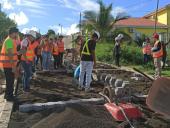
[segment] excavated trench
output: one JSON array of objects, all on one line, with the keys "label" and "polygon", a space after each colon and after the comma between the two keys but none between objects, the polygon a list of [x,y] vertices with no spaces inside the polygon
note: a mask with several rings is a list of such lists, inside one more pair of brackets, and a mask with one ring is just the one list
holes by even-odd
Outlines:
[{"label": "excavated trench", "polygon": [[[139,92],[141,92],[146,95],[152,83],[149,79],[139,76],[143,79],[136,79],[139,77],[136,77],[132,71],[124,71],[105,64],[97,64],[97,70],[93,71],[96,77],[100,81],[93,81],[92,84],[94,91],[89,93],[86,93],[83,91],[78,90],[76,86],[72,84],[72,79],[73,79],[72,75],[64,72],[60,73],[51,72],[43,73],[39,73],[36,78],[32,80],[31,85],[31,92],[28,94],[24,94],[22,91],[21,82],[19,82],[19,85],[17,101],[15,102],[13,110],[9,124],[9,128],[117,128],[122,122],[116,122],[102,104],[94,105],[96,104],[73,104],[67,105],[63,107],[57,107],[50,109],[46,109],[42,111],[32,111],[25,113],[19,111],[19,105],[27,104],[40,103],[52,102],[73,100],[80,99],[99,98],[101,97],[98,93],[102,91],[107,82],[103,82],[105,81],[107,75],[111,75],[111,77],[116,77],[116,79],[121,79],[124,81],[129,81],[129,86],[130,86]],[[143,101],[137,101],[133,102],[140,107],[143,113],[143,118],[137,121],[138,123],[137,128],[170,128],[170,121],[164,118],[160,115],[154,113],[153,111],[149,110]],[[128,125],[125,127],[130,128]],[[131,78],[135,76],[136,78]]]}]

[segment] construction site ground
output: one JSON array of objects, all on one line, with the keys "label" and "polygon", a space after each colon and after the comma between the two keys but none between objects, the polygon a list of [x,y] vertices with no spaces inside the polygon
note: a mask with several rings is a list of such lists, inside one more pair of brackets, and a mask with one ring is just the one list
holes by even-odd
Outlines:
[{"label": "construction site ground", "polygon": [[[44,109],[43,111],[19,112],[19,105],[51,102],[64,101],[80,99],[101,98],[101,96],[97,93],[101,92],[105,85],[102,84],[97,81],[93,81],[92,84],[94,91],[87,93],[83,91],[78,90],[76,86],[72,84],[73,75],[65,72],[58,73],[54,72],[45,72],[43,73],[37,73],[37,77],[31,81],[31,92],[26,94],[22,90],[22,85],[20,79],[17,99],[14,103],[13,110],[8,126],[8,128],[117,128],[121,123],[114,120],[110,113],[106,109],[103,104],[71,104],[64,107],[58,107],[51,109]],[[170,128],[170,121],[162,116],[148,109],[144,101],[139,101],[134,104],[138,105],[143,113],[143,118],[138,120],[137,128]],[[132,87],[141,92],[143,92],[143,94],[147,94],[152,83],[146,77],[145,81],[136,81],[129,79],[133,72],[114,68],[108,65],[104,65],[98,64],[97,69],[101,70],[99,72],[113,74],[119,77],[130,81]],[[108,70],[102,70],[107,68]],[[127,128],[131,128],[128,125]],[[58,70],[63,70],[62,68]],[[114,69],[110,71],[109,69]]]}]

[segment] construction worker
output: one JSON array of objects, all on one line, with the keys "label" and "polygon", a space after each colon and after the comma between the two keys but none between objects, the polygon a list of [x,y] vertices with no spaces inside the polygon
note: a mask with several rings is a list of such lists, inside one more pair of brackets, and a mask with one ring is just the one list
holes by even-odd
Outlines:
[{"label": "construction worker", "polygon": [[34,41],[36,38],[36,32],[32,30],[31,30],[26,34],[26,38],[22,40],[24,41],[21,42],[21,52],[22,54],[21,61],[24,72],[22,80],[23,87],[23,91],[25,92],[29,92],[30,90],[30,81],[32,74],[32,65],[34,62],[35,52],[34,52],[36,45],[35,47]]},{"label": "construction worker", "polygon": [[41,71],[43,69],[42,66],[42,48],[40,44],[41,40],[41,36],[42,35],[38,34],[39,35],[36,40],[37,44],[38,42],[36,49],[35,48],[36,59],[35,63],[36,67],[36,69],[39,69],[38,67],[38,63],[40,59],[40,64],[41,68],[40,66]]},{"label": "construction worker", "polygon": [[[91,79],[93,67],[97,66],[96,65],[96,57],[95,52],[96,42],[99,40],[100,36],[99,32],[95,31],[92,35],[91,39],[89,41],[86,37],[86,42],[82,43],[80,50],[80,55],[81,59],[80,64],[80,70],[79,85],[79,89],[81,90],[85,88],[85,92],[87,92],[91,91],[90,85],[91,83]],[[86,80],[85,85],[83,84],[84,80],[84,77],[86,73]]]},{"label": "construction worker", "polygon": [[58,42],[57,42],[59,50],[59,66],[62,67],[63,62],[64,48],[63,36],[61,35],[60,34],[59,38]]},{"label": "construction worker", "polygon": [[124,36],[122,35],[124,34],[119,34],[115,39],[115,44],[114,51],[115,61],[115,65],[119,67],[120,67],[120,63],[119,63],[121,51],[121,49],[120,45]]},{"label": "construction worker", "polygon": [[151,39],[147,38],[146,38],[144,43],[143,41],[143,47],[142,45],[143,48],[142,49],[144,57],[144,64],[148,63],[148,62],[150,58],[151,52],[150,40]]},{"label": "construction worker", "polygon": [[59,66],[59,50],[57,42],[57,38],[56,36],[54,43],[53,53],[54,63],[54,69],[57,69]]},{"label": "construction worker", "polygon": [[14,87],[14,83],[15,75],[17,75],[17,63],[18,59],[17,54],[17,46],[15,42],[13,41],[17,38],[19,30],[15,27],[13,27],[9,29],[9,34],[8,36],[3,43],[0,55],[0,69],[1,67],[4,71],[6,82],[6,87],[5,94],[4,98],[9,101],[15,100],[14,99],[13,93]]},{"label": "construction worker", "polygon": [[154,43],[154,47],[151,49],[154,60],[155,72],[155,79],[159,78],[161,75],[161,61],[163,54],[163,50],[161,42],[159,40],[159,35],[156,33],[153,34]]},{"label": "construction worker", "polygon": [[48,71],[49,69],[50,63],[51,59],[50,61],[51,57],[51,53],[50,44],[49,41],[52,39],[48,39],[48,35],[45,35],[44,39],[41,41],[42,51],[43,64],[42,65],[43,67],[43,71]]}]

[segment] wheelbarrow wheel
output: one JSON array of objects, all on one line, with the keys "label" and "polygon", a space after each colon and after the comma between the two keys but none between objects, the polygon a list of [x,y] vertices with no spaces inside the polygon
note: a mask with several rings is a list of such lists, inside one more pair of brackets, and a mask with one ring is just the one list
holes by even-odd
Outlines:
[{"label": "wheelbarrow wheel", "polygon": [[[112,90],[110,86],[106,86],[105,88],[104,86],[103,93],[103,94],[107,96],[110,100],[112,103],[113,101],[114,91]],[[105,102],[107,102],[107,100],[105,98]]]}]

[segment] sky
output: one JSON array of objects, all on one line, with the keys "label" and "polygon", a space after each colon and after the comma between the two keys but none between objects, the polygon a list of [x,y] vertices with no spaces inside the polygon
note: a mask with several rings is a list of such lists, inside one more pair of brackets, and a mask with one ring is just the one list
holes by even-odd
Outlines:
[{"label": "sky", "polygon": [[[65,34],[70,35],[70,34],[78,32],[77,24],[79,23],[80,13],[81,11],[82,15],[85,10],[91,10],[98,11],[99,9],[99,5],[97,4],[97,0],[0,0],[1,6],[1,10],[6,13],[9,18],[15,20],[21,32],[26,33],[27,31],[31,29],[36,31],[40,31],[43,35],[44,34],[49,30],[47,29],[53,29],[57,33],[61,34],[61,26],[62,28],[62,34]],[[155,11],[156,7],[156,1],[158,0],[103,0],[103,2],[107,5],[111,4],[112,2],[112,15],[115,16],[119,13],[126,13],[132,17],[141,17],[151,12]],[[170,0],[159,0],[159,8],[166,6],[168,4],[170,4]]]}]

